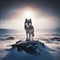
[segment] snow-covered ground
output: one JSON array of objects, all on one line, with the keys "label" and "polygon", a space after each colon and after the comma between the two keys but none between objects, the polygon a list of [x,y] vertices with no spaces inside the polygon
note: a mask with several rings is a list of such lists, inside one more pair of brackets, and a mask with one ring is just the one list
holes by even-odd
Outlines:
[{"label": "snow-covered ground", "polygon": [[16,51],[18,50],[16,49],[11,50],[11,46],[8,45],[14,44],[17,40],[3,40],[1,41],[0,39],[0,60],[60,60],[60,41],[56,41],[50,42],[50,43],[43,40],[40,41],[43,42],[45,44],[45,48],[40,48],[41,51],[39,52],[40,54],[39,55],[35,54],[28,54],[24,51],[20,52]]}]

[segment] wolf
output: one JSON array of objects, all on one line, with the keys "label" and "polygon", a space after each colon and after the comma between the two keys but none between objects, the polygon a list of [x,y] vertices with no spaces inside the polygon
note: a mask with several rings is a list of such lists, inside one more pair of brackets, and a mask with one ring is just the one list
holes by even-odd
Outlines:
[{"label": "wolf", "polygon": [[26,32],[26,40],[30,40],[28,41],[33,40],[34,34],[34,27],[33,27],[31,19],[25,19],[24,26],[24,28]]}]

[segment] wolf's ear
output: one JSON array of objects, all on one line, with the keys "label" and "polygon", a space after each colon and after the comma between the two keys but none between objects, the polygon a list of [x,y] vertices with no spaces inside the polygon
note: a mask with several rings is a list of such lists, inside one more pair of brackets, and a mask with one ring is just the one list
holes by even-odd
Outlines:
[{"label": "wolf's ear", "polygon": [[31,18],[30,19],[31,21]]},{"label": "wolf's ear", "polygon": [[31,21],[31,17],[29,20]]},{"label": "wolf's ear", "polygon": [[27,18],[25,18],[25,21],[27,21]]}]

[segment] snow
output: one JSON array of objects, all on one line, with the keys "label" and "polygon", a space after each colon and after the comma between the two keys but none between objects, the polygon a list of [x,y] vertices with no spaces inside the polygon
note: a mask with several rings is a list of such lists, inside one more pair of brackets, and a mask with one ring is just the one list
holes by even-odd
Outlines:
[{"label": "snow", "polygon": [[[4,41],[0,41],[0,60],[60,60],[60,46],[59,41],[49,43],[43,40],[40,42],[43,42],[45,44],[45,48],[40,47],[37,49],[40,49],[39,54],[28,54],[24,51],[20,52],[19,53],[15,47],[15,49],[11,49],[11,46],[8,45],[14,44],[17,40],[2,40]],[[57,42],[57,43],[56,44],[56,42]]]}]

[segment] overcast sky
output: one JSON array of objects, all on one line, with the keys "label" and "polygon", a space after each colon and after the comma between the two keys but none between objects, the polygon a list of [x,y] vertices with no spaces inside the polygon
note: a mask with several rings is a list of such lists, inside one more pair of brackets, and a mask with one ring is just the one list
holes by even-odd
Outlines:
[{"label": "overcast sky", "polygon": [[[10,28],[17,28],[17,27],[21,27],[22,25],[21,26],[18,26],[18,24],[17,23],[19,22],[21,24],[21,23],[24,23],[22,21],[18,21],[18,22],[16,20],[19,20],[19,17],[17,17],[18,15],[20,15],[20,20],[21,20],[21,14],[19,14],[19,12],[23,12],[23,10],[22,9],[24,9],[24,11],[27,5],[28,7],[32,8],[31,10],[34,10],[32,12],[34,11],[36,13],[39,13],[35,15],[36,16],[38,15],[39,17],[35,18],[36,20],[35,23],[34,23],[34,21],[33,22],[37,28],[37,26],[40,26],[38,28],[41,28],[42,26],[43,28],[48,28],[48,27],[51,27],[51,24],[54,26],[52,28],[55,27],[55,28],[60,28],[60,1],[59,0],[0,0],[0,28],[9,28],[10,27]],[[44,22],[43,22],[45,18],[45,21],[47,21],[47,23],[44,24]],[[40,22],[39,24],[41,24],[41,25],[38,25],[36,24],[37,22]],[[47,24],[49,21],[51,24],[49,25],[49,24]],[[48,27],[44,27],[48,25]],[[42,16],[44,19],[41,18]],[[43,12],[40,14],[40,12]],[[50,21],[50,20],[53,20],[53,21]],[[43,16],[40,15],[42,14]],[[17,17],[17,19],[15,17]],[[37,18],[39,18],[39,19],[37,19]],[[15,22],[13,20],[15,20]],[[37,21],[37,20],[39,20],[39,21]],[[52,24],[52,22],[54,23]],[[23,16],[22,16],[23,19]],[[15,27],[16,24],[16,27]],[[16,16],[14,17],[14,16]],[[12,22],[14,22],[12,23]],[[11,27],[11,26],[13,26]],[[27,9],[28,10],[28,9]],[[39,17],[40,17],[40,18]],[[40,19],[40,20],[39,19]],[[16,23],[17,22],[17,23]],[[43,23],[42,23],[43,22]],[[56,27],[55,26],[56,26]]]}]

